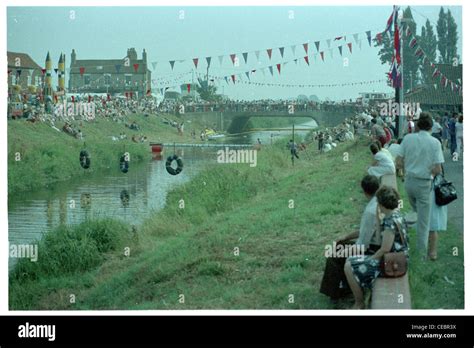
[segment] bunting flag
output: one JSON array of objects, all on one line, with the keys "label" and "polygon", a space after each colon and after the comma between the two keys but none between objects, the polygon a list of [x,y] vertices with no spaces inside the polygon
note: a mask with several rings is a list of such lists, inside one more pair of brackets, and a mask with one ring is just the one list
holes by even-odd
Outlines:
[{"label": "bunting flag", "polygon": [[42,74],[43,76],[46,72],[46,69],[41,69]]},{"label": "bunting flag", "polygon": [[270,60],[271,60],[272,53],[272,49],[267,49],[267,53]]},{"label": "bunting flag", "polygon": [[235,79],[236,81],[235,75],[231,75],[231,78],[234,84],[235,84]]},{"label": "bunting flag", "polygon": [[320,42],[321,41],[318,41],[314,42],[315,44],[316,49],[319,53]]},{"label": "bunting flag", "polygon": [[249,81],[250,81],[250,72],[245,72],[246,75]]},{"label": "bunting flag", "polygon": [[273,68],[274,67],[270,66],[268,67],[271,74],[273,77]]},{"label": "bunting flag", "polygon": [[279,74],[281,74],[281,64],[277,64],[276,66]]},{"label": "bunting flag", "polygon": [[309,57],[307,56],[305,56],[304,59],[308,66],[309,66]]},{"label": "bunting flag", "polygon": [[152,62],[152,66],[153,70],[155,70],[157,65],[157,62]]},{"label": "bunting flag", "polygon": [[303,46],[304,49],[306,54],[308,54],[308,43],[304,43]]},{"label": "bunting flag", "polygon": [[189,95],[191,88],[191,84],[188,83],[187,86],[187,91]]},{"label": "bunting flag", "polygon": [[360,34],[357,33],[353,34],[354,41],[357,42],[358,42],[358,39],[359,35]]},{"label": "bunting flag", "polygon": [[409,26],[407,25],[405,32],[405,36],[408,37],[412,36],[411,35],[411,31]]},{"label": "bunting flag", "polygon": [[255,53],[257,61],[259,61],[260,51],[256,50],[258,51],[255,51]]},{"label": "bunting flag", "polygon": [[320,52],[320,55],[323,62],[324,62],[324,51]]},{"label": "bunting flag", "polygon": [[174,60],[170,61],[169,62],[171,66],[172,71],[173,70],[175,62]]},{"label": "bunting flag", "polygon": [[339,51],[341,56],[342,56],[342,46],[338,46]]},{"label": "bunting flag", "polygon": [[134,64],[133,65],[135,72],[137,72],[139,66],[140,65],[136,63]]},{"label": "bunting flag", "polygon": [[211,62],[211,57],[206,57],[207,66],[209,69]]},{"label": "bunting flag", "polygon": [[235,67],[235,62],[236,54],[230,54],[230,58],[232,62],[232,63]]},{"label": "bunting flag", "polygon": [[224,77],[226,83],[229,84],[227,76]]},{"label": "bunting flag", "polygon": [[218,57],[218,58],[220,66],[222,66],[223,58],[225,56],[221,55],[219,56]]},{"label": "bunting flag", "polygon": [[83,75],[85,71],[85,67],[80,67],[79,69],[81,77]]},{"label": "bunting flag", "polygon": [[359,40],[358,43],[359,48],[361,51],[362,47],[362,40]]},{"label": "bunting flag", "polygon": [[351,54],[352,54],[352,43],[347,43],[347,45]]},{"label": "bunting flag", "polygon": [[198,65],[198,60],[200,59],[196,58],[193,58],[193,62],[196,69],[197,69]]},{"label": "bunting flag", "polygon": [[281,57],[282,59],[284,56],[284,47],[280,47],[279,49]]},{"label": "bunting flag", "polygon": [[115,67],[117,74],[120,72],[121,68],[122,65],[120,64],[116,64]]},{"label": "bunting flag", "polygon": [[328,48],[330,48],[331,44],[331,39],[328,39],[326,40]]},{"label": "bunting flag", "polygon": [[58,68],[55,68],[54,70],[57,75],[58,72]]},{"label": "bunting flag", "polygon": [[248,54],[249,53],[246,52],[242,53],[244,60],[245,64],[247,64],[247,60]]},{"label": "bunting flag", "polygon": [[293,55],[294,57],[296,50],[296,45],[292,45],[291,47]]},{"label": "bunting flag", "polygon": [[294,62],[296,66],[297,64],[298,59],[294,59]]},{"label": "bunting flag", "polygon": [[414,39],[410,40],[409,45],[410,48],[414,48],[417,44],[417,42],[416,38],[412,38]]},{"label": "bunting flag", "polygon": [[372,40],[371,33],[370,29],[369,31],[366,31],[367,41],[368,39],[369,46],[371,46]]}]

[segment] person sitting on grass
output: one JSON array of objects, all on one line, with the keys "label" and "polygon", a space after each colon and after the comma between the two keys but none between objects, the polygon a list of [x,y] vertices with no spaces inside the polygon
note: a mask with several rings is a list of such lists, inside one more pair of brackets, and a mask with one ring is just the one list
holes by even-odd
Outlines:
[{"label": "person sitting on grass", "polygon": [[406,225],[405,221],[398,208],[399,207],[400,195],[393,187],[383,186],[376,192],[376,197],[378,204],[378,211],[377,218],[380,219],[380,214],[385,214],[380,225],[381,247],[372,255],[352,256],[347,259],[344,269],[347,280],[355,299],[354,309],[365,309],[363,289],[371,289],[376,279],[381,273],[381,264],[386,253],[393,252],[405,252],[408,256],[408,239]]},{"label": "person sitting on grass", "polygon": [[[374,254],[380,247],[380,234],[376,230],[380,227],[376,217],[377,213],[377,200],[375,195],[379,188],[379,182],[378,178],[372,175],[365,175],[360,184],[364,195],[368,201],[361,218],[360,222],[359,229],[336,239],[336,245],[345,245],[352,244],[354,239],[356,245],[360,245],[363,249],[365,254]],[[346,261],[346,257],[338,257],[334,256],[326,258],[326,264],[320,288],[320,292],[328,296],[334,301],[342,297],[351,293],[344,274],[344,265]]]},{"label": "person sitting on grass", "polygon": [[370,151],[372,152],[374,160],[372,164],[368,169],[368,174],[373,175],[380,179],[383,175],[395,174],[395,165],[393,161],[389,156],[391,156],[390,153],[387,156],[386,152],[382,151],[378,144],[374,142],[374,143],[370,144]]}]

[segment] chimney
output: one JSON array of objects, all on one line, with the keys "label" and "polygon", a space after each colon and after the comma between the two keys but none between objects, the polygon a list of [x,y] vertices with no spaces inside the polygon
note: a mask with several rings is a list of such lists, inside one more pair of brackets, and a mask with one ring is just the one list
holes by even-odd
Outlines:
[{"label": "chimney", "polygon": [[143,49],[142,55],[142,59],[145,64],[147,61],[147,55],[145,49]]}]

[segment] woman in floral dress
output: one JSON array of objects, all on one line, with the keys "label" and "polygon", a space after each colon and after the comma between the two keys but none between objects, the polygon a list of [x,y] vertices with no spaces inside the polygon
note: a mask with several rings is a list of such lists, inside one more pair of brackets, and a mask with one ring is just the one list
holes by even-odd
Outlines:
[{"label": "woman in floral dress", "polygon": [[381,273],[381,264],[384,254],[391,252],[404,252],[408,255],[408,240],[406,224],[398,209],[400,197],[399,193],[392,187],[383,186],[377,191],[376,196],[378,203],[378,215],[384,214],[380,230],[382,242],[381,247],[372,255],[364,255],[349,257],[346,262],[344,270],[347,280],[355,298],[355,302],[354,309],[365,309],[363,289],[371,289],[375,280]]}]

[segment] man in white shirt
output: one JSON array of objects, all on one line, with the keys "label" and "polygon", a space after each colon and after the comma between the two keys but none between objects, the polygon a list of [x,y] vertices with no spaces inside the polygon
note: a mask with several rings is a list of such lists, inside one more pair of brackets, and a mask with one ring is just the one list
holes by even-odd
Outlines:
[{"label": "man in white shirt", "polygon": [[417,214],[417,247],[424,255],[428,249],[429,223],[431,204],[430,194],[432,187],[432,177],[441,172],[441,165],[444,161],[441,143],[431,135],[431,130],[433,125],[433,121],[429,113],[422,113],[417,123],[419,131],[413,134],[406,134],[401,145],[399,157],[397,159],[404,168],[405,172],[405,188],[408,195],[411,206]]}]

